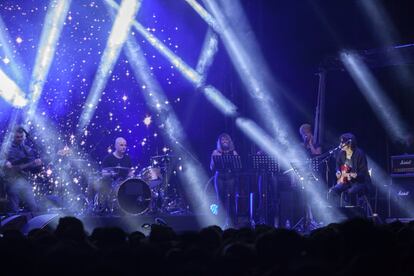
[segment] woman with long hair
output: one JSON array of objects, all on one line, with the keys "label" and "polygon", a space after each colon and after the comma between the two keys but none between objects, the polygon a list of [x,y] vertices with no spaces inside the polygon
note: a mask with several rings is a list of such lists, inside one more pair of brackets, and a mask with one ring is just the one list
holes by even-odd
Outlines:
[{"label": "woman with long hair", "polygon": [[215,172],[214,179],[215,189],[217,197],[218,202],[221,210],[225,211],[226,215],[226,226],[230,226],[230,225],[235,219],[235,209],[236,201],[235,203],[236,185],[236,178],[233,171],[227,168],[219,168],[214,162],[214,156],[238,155],[235,149],[234,144],[229,134],[223,133],[218,136],[216,148],[212,153],[211,158],[210,169]]}]

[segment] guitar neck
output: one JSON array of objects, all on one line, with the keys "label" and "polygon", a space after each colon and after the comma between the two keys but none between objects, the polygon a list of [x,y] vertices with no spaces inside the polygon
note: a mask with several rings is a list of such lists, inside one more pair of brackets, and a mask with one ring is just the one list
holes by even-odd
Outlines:
[{"label": "guitar neck", "polygon": [[33,161],[26,163],[15,166],[16,167],[20,169],[21,170],[23,170],[33,166],[34,165],[34,161]]}]

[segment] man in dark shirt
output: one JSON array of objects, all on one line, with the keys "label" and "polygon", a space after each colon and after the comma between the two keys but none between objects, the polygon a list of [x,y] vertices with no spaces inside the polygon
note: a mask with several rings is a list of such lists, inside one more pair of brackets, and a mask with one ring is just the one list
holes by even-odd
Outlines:
[{"label": "man in dark shirt", "polygon": [[127,147],[127,143],[125,139],[119,136],[115,141],[115,151],[107,155],[102,162],[102,169],[101,173],[102,177],[98,182],[90,186],[90,194],[94,199],[94,212],[102,213],[114,209],[112,196],[114,196],[113,192],[116,190],[117,185],[127,178],[132,177],[134,173],[131,160],[128,154],[126,154]]},{"label": "man in dark shirt", "polygon": [[102,163],[102,176],[111,176],[120,179],[124,179],[128,177],[132,177],[133,175],[132,163],[130,157],[126,152],[127,148],[127,143],[125,139],[119,136],[115,141],[115,151],[112,153],[107,155],[104,159]]},{"label": "man in dark shirt", "polygon": [[341,150],[338,154],[336,160],[336,170],[337,184],[331,188],[330,193],[340,194],[344,192],[348,195],[350,200],[354,201],[355,196],[366,193],[368,192],[371,181],[368,169],[367,159],[364,152],[359,148],[358,148],[355,136],[350,133],[341,134],[340,143]]},{"label": "man in dark shirt", "polygon": [[7,185],[6,192],[8,196],[12,210],[18,213],[19,209],[20,201],[25,202],[30,210],[33,211],[37,210],[36,204],[31,183],[28,180],[28,175],[42,165],[42,160],[36,157],[34,151],[32,148],[25,144],[26,134],[25,130],[21,127],[17,127],[14,134],[14,138],[6,157],[4,167]]}]

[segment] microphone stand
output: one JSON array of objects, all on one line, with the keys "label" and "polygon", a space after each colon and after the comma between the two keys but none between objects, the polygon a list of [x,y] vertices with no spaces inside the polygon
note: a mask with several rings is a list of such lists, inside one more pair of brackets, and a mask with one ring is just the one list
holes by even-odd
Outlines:
[{"label": "microphone stand", "polygon": [[350,139],[344,143],[342,143],[336,147],[314,158],[314,159],[318,159],[319,162],[324,162],[326,161],[334,154],[339,150],[342,150],[345,146],[350,144],[352,140]]},{"label": "microphone stand", "polygon": [[[304,182],[314,181],[318,181],[318,177],[315,177],[314,173],[309,174],[302,174],[292,164],[292,168],[284,172],[284,174],[293,170],[297,175],[301,183],[304,194],[304,199],[305,211],[304,216],[291,228],[303,233],[308,233],[313,230],[319,227],[318,222],[314,221],[313,217],[310,203],[308,201],[308,197],[306,189],[307,183]],[[318,156],[311,159],[311,165],[313,160],[317,160],[318,165],[323,162],[327,162],[329,158],[333,155],[339,150],[340,150],[351,141],[350,140],[345,143],[338,146]],[[310,170],[313,168],[309,168]]]}]

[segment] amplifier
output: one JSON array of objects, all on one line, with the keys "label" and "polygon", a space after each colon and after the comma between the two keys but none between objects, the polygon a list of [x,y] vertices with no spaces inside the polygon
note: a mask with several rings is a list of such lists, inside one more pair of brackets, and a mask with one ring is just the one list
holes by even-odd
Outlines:
[{"label": "amplifier", "polygon": [[414,155],[410,155],[406,154],[408,155],[403,155],[391,156],[391,173],[394,174],[413,174],[414,172]]},{"label": "amplifier", "polygon": [[410,177],[399,175],[393,174],[391,180],[391,184],[389,187],[389,202],[388,217],[393,218],[414,218],[414,177]]}]

